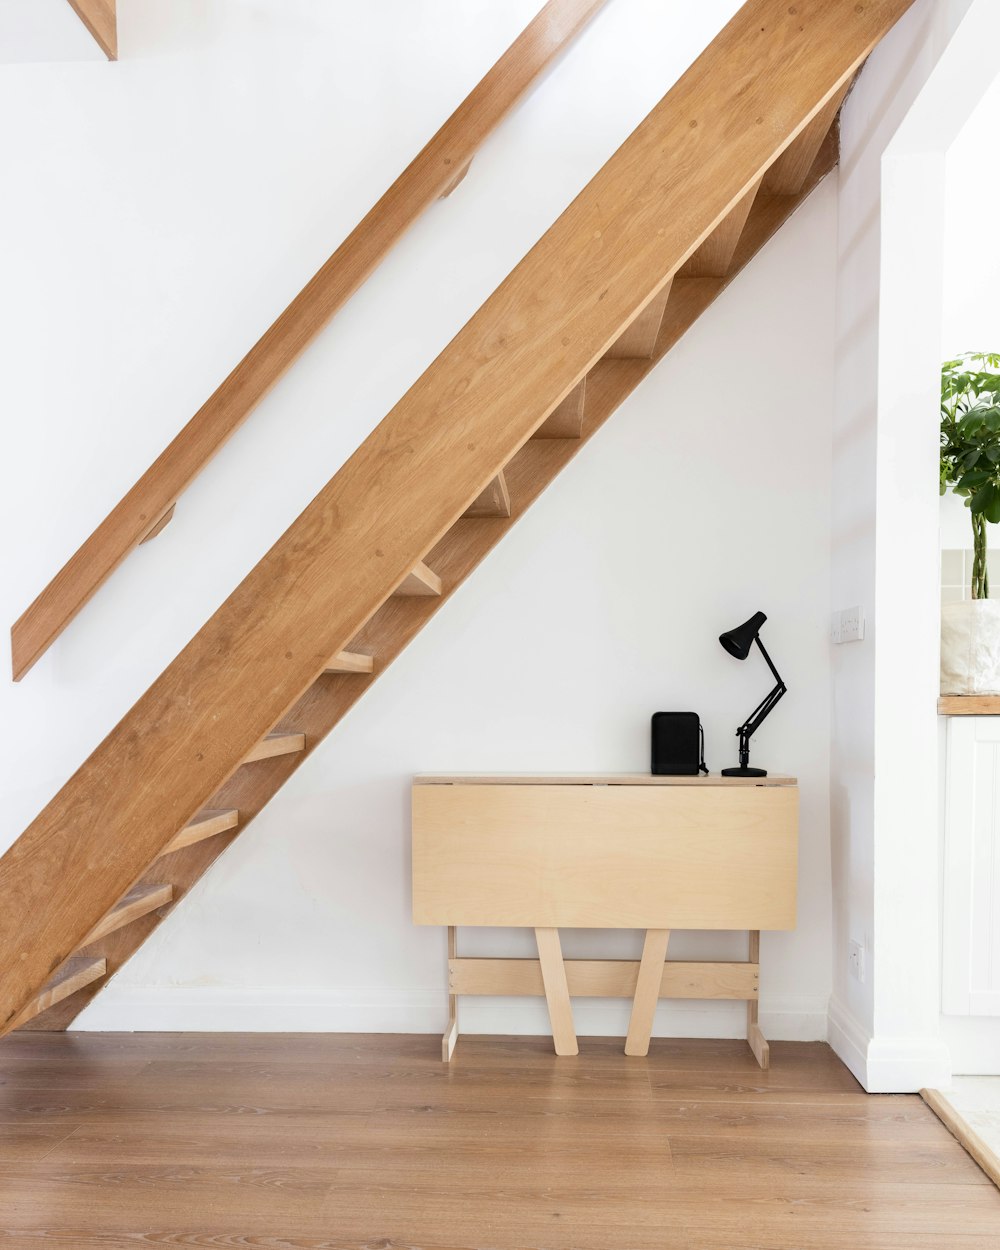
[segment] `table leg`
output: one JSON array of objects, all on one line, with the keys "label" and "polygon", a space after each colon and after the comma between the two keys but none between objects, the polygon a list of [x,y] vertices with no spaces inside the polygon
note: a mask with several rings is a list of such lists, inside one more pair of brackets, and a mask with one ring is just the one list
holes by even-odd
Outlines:
[{"label": "table leg", "polygon": [[554,928],[535,928],[535,935],[556,1054],[563,1056],[578,1055],[578,1047],[558,929]]},{"label": "table leg", "polygon": [[648,1052],[655,1010],[659,995],[670,932],[666,929],[648,929],[646,932],[625,1046],[625,1054],[631,1056],[645,1056]]},{"label": "table leg", "polygon": [[[449,1062],[453,1055],[458,1035],[457,1012],[458,1000],[456,995],[449,992],[448,1002],[449,1006],[448,1023],[447,1028],[442,1038],[442,1062]],[[457,958],[457,927],[449,926],[447,930],[447,935],[449,970],[449,986],[450,984],[450,960]]]},{"label": "table leg", "polygon": [[[769,1069],[769,1045],[763,1034],[759,1025],[759,1004],[757,998],[747,1001],[747,1041],[762,1070]],[[760,938],[760,931],[749,931],[749,962],[759,964]]]}]

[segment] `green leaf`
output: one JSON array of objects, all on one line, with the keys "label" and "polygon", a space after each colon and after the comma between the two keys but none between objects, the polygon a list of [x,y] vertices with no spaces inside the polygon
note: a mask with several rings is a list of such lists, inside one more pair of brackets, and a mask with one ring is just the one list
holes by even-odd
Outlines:
[{"label": "green leaf", "polygon": [[960,437],[968,439],[975,438],[983,424],[982,414],[977,409],[972,409],[960,418],[957,424],[957,431]]},{"label": "green leaf", "polygon": [[976,519],[980,516],[992,523],[1000,523],[1000,353],[966,352],[943,363],[941,369],[941,408],[939,474],[939,487],[951,489],[964,500]]}]

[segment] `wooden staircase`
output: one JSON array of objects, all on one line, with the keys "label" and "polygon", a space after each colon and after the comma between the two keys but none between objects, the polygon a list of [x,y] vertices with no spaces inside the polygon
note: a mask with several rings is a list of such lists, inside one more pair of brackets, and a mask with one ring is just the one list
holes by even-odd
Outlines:
[{"label": "wooden staircase", "polygon": [[549,483],[837,162],[836,113],[866,55],[907,7],[909,0],[750,0],[0,861],[0,1018],[4,1027],[64,1027],[353,705]]}]

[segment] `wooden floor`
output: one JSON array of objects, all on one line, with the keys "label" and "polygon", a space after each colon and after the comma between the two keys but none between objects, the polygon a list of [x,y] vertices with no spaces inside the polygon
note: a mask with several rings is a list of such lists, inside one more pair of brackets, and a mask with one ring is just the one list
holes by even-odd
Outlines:
[{"label": "wooden floor", "polygon": [[743,1042],[654,1040],[648,1059],[625,1059],[619,1041],[582,1039],[580,1057],[555,1059],[546,1039],[461,1038],[453,1065],[440,1064],[438,1037],[198,1034],[17,1034],[0,1042],[0,1246],[96,1248],[144,1246],[476,1250],[954,1250],[1000,1247],[1000,1195],[917,1096],[868,1097],[824,1044],[772,1043],[772,1069],[762,1074]]}]

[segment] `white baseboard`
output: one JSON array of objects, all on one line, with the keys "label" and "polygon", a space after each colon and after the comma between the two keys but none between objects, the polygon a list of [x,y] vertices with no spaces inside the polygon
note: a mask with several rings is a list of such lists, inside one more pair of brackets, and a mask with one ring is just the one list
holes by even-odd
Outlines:
[{"label": "white baseboard", "polygon": [[924,1088],[946,1088],[952,1079],[949,1047],[937,1037],[872,1037],[841,1001],[835,998],[831,1000],[829,1015],[829,1041],[832,1048],[869,1093],[915,1093]]},{"label": "white baseboard", "polygon": [[448,1006],[441,990],[407,990],[344,986],[333,992],[325,988],[269,986],[257,987],[228,986],[160,987],[120,986],[111,983],[81,1014],[72,1028],[91,1031],[292,1032],[366,1032],[433,1033],[443,1031]]},{"label": "white baseboard", "polygon": [[[441,989],[412,990],[359,987],[128,986],[111,983],[85,1010],[72,1027],[92,1031],[244,1031],[438,1033],[445,1028],[447,1000]],[[659,1004],[654,1025],[654,1036],[743,1038],[746,1030],[745,1006],[741,1002],[675,1000]],[[549,1032],[547,1012],[543,999],[464,998],[460,1005],[460,1027],[466,1033],[538,1035]],[[787,996],[761,1000],[761,1025],[769,1040],[825,1040],[827,1015],[826,998]],[[626,1000],[575,999],[572,1009],[580,1036],[625,1036],[631,1004]]]},{"label": "white baseboard", "polygon": [[834,997],[829,1002],[828,1040],[833,1050],[865,1089],[868,1081],[867,1063],[868,1047],[871,1039],[867,1031],[854,1016],[842,1001]]},{"label": "white baseboard", "polygon": [[[346,1032],[433,1033],[444,1031],[447,1003],[441,988],[414,990],[374,987],[243,987],[239,986],[149,987],[112,984],[83,1011],[73,1028],[94,1031]],[[760,1007],[761,1026],[769,1040],[827,1040],[868,1092],[915,1092],[924,1087],[947,1088],[951,1077],[948,1047],[938,1039],[871,1038],[841,1001],[809,996],[763,997]],[[656,1037],[744,1038],[746,1009],[741,1002],[673,1000],[658,1005],[653,1032]],[[464,998],[460,1005],[460,1028],[467,1034],[539,1035],[549,1032],[546,1008],[543,999]],[[576,999],[573,1006],[577,1032],[582,1036],[625,1036],[630,1005],[627,1000]]]},{"label": "white baseboard", "polygon": [[828,1019],[829,1001],[828,996],[775,996],[765,995],[760,999],[759,1014],[761,1028],[766,1038],[771,1041],[827,1041]]},{"label": "white baseboard", "polygon": [[925,1088],[948,1088],[952,1076],[949,1048],[937,1038],[876,1038],[868,1046],[868,1078],[866,1089],[871,1093],[916,1093]]}]

